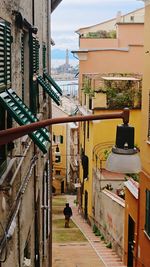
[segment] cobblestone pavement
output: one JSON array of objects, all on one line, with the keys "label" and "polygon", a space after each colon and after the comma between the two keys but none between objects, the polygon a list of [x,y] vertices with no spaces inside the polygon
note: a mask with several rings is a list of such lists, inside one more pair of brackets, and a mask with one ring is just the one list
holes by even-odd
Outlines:
[{"label": "cobblestone pavement", "polygon": [[81,216],[78,212],[78,210],[74,203],[74,196],[67,196],[67,200],[72,208],[73,212],[73,216],[72,219],[73,221],[81,231],[84,235],[88,241],[89,242],[68,243],[62,244],[64,243],[54,243],[53,246],[53,267],[125,267],[120,259],[112,249],[110,249],[106,248],[106,246],[103,241],[101,241],[99,237],[96,237],[92,231],[92,229],[87,223]]}]

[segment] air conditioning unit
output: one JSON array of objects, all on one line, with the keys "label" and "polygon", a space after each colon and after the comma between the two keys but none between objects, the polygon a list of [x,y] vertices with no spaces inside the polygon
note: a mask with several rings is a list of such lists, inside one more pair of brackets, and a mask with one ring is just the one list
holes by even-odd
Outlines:
[{"label": "air conditioning unit", "polygon": [[27,257],[25,257],[24,256],[23,267],[31,267],[31,259],[25,258]]}]

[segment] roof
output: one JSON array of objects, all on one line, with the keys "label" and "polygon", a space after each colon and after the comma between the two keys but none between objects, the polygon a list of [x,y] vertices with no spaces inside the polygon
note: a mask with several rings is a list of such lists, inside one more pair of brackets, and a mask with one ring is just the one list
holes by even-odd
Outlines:
[{"label": "roof", "polygon": [[52,0],[51,3],[51,14],[61,2],[63,0]]},{"label": "roof", "polygon": [[124,182],[125,185],[133,196],[137,199],[138,199],[138,195],[139,183],[130,178],[128,181]]},{"label": "roof", "polygon": [[141,79],[133,77],[116,77],[112,76],[111,78],[111,76],[107,77],[103,76],[104,77],[100,77],[105,80],[109,80],[114,81],[112,80],[117,81],[137,81],[141,80]]},{"label": "roof", "polygon": [[114,201],[123,207],[125,207],[125,200],[120,197],[114,193],[106,189],[105,190],[104,188],[103,193],[113,200]]},{"label": "roof", "polygon": [[[76,33],[80,34],[80,31],[85,30],[87,30],[93,27],[102,25],[109,22],[113,22],[114,20],[114,23],[117,23],[117,19],[115,16],[114,18],[104,21],[101,22],[96,24],[81,28],[80,28],[74,32],[76,32]],[[141,11],[145,9],[144,8],[140,8],[138,9],[137,9],[123,15],[121,15],[121,19],[122,18],[131,14],[134,12],[137,12],[141,10]]]},{"label": "roof", "polygon": [[125,175],[121,173],[116,173],[105,170],[107,169],[102,169],[102,178],[101,176],[102,180],[108,179],[107,180],[109,179],[111,181],[116,180],[120,181],[124,181],[124,177]]},{"label": "roof", "polygon": [[129,50],[128,46],[127,48],[117,48],[111,47],[113,48],[100,48],[88,49],[84,49],[74,50],[70,52],[73,53],[85,53],[89,52],[102,51],[119,51],[128,52]]}]

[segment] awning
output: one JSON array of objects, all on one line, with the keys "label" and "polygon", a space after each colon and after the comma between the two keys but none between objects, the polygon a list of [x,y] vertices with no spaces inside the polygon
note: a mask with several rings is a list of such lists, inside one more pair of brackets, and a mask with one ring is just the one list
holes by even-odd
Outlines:
[{"label": "awning", "polygon": [[[10,89],[0,94],[0,102],[2,106],[6,109],[19,125],[26,125],[39,120],[35,117],[35,116],[29,109],[25,104],[19,97],[12,89]],[[30,137],[34,142],[40,149],[43,153],[47,153],[49,145],[50,145],[49,134],[48,130],[46,128],[42,128],[29,134]]]},{"label": "awning", "polygon": [[42,87],[48,94],[55,102],[57,105],[60,105],[60,99],[58,95],[51,89],[50,85],[46,82],[42,76],[38,76],[37,80],[38,82]]},{"label": "awning", "polygon": [[112,76],[104,77],[105,76],[101,77],[103,80],[118,81],[140,81],[141,79],[133,77],[113,77],[115,76],[110,77]]},{"label": "awning", "polygon": [[56,90],[61,96],[62,94],[62,90],[57,84],[54,80],[49,74],[44,72],[43,77],[44,75],[44,79],[45,77]]}]

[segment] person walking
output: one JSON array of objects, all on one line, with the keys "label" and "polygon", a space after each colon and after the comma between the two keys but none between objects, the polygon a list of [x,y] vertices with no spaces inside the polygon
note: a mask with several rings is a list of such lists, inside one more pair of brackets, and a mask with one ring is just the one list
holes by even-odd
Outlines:
[{"label": "person walking", "polygon": [[65,218],[65,228],[69,228],[69,224],[70,218],[72,215],[72,210],[70,206],[69,207],[69,203],[66,203],[66,206],[63,211]]}]

